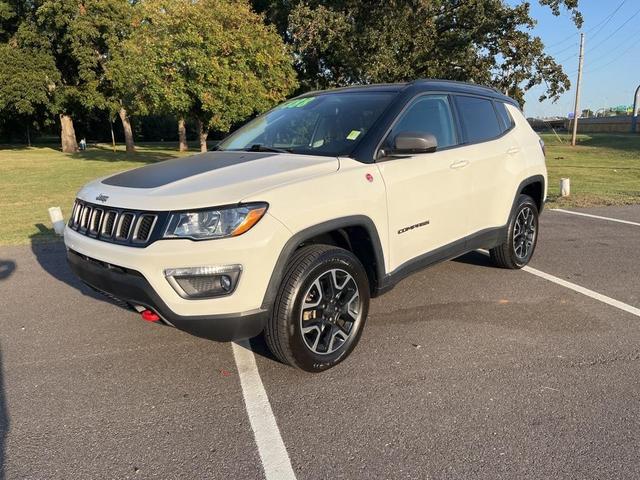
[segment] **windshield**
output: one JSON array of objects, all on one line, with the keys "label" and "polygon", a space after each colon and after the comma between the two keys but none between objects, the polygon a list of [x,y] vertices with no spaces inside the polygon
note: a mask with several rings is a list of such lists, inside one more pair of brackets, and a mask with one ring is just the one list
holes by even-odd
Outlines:
[{"label": "windshield", "polygon": [[253,120],[229,136],[219,144],[218,150],[284,151],[292,153],[337,156],[349,155],[389,104],[396,92],[338,92],[323,94],[290,100]]}]

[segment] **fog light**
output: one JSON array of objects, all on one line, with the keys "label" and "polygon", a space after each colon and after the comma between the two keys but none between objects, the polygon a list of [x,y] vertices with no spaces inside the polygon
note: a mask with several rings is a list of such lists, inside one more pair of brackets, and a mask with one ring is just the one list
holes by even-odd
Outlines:
[{"label": "fog light", "polygon": [[164,273],[168,281],[179,295],[184,298],[195,299],[210,298],[222,296],[230,294],[235,290],[242,269],[241,265],[229,265],[225,266],[208,266],[165,269]]}]

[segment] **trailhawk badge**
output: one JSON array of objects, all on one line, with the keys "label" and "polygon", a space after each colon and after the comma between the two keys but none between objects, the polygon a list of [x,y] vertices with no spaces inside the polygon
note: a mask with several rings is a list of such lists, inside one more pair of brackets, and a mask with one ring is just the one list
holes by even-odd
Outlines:
[{"label": "trailhawk badge", "polygon": [[96,200],[104,203],[105,202],[108,200],[109,196],[103,194],[99,194],[95,199]]}]

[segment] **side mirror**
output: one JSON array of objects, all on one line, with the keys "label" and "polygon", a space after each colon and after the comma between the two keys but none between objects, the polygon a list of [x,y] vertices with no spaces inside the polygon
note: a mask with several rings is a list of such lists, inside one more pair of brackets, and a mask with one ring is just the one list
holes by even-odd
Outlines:
[{"label": "side mirror", "polygon": [[394,137],[393,154],[408,154],[431,153],[437,151],[437,140],[433,134],[428,133],[406,132],[401,132]]}]

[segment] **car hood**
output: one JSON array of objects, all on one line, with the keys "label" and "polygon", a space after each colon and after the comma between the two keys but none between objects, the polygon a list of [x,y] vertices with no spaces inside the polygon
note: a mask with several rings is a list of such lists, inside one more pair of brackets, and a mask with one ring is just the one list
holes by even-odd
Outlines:
[{"label": "car hood", "polygon": [[79,198],[92,203],[103,203],[109,206],[141,210],[171,210],[199,208],[237,203],[250,195],[295,181],[334,172],[340,167],[337,157],[316,156],[276,153],[223,151],[206,153],[160,162],[97,180],[85,186],[79,193]]}]

